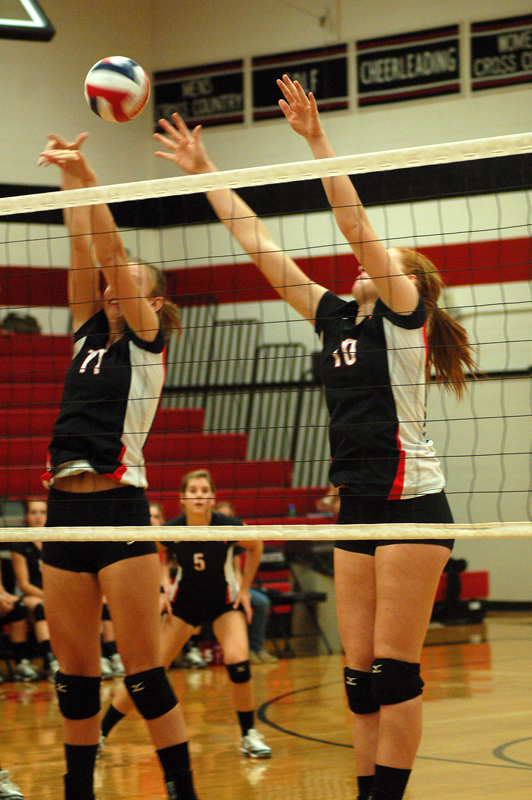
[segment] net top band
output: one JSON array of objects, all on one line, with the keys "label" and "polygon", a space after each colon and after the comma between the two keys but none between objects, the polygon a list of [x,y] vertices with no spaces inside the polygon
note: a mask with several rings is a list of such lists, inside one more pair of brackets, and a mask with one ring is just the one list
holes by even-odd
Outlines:
[{"label": "net top band", "polygon": [[528,154],[532,152],[532,132],[505,136],[424,146],[372,153],[232,170],[196,175],[183,175],[167,178],[64,191],[58,191],[9,197],[0,199],[0,216],[58,209],[103,203],[115,203],[170,196],[200,193],[221,189],[265,185],[271,183],[311,180],[340,175],[369,173],[439,164],[462,162],[488,158]]},{"label": "net top band", "polygon": [[532,522],[496,523],[471,524],[411,524],[401,527],[399,532],[388,524],[350,525],[308,525],[182,526],[92,527],[24,528],[20,527],[0,528],[0,542],[43,541],[172,541],[185,540],[202,541],[211,540],[228,541],[268,540],[295,541],[329,541],[337,539],[405,539],[493,538],[532,537]]}]

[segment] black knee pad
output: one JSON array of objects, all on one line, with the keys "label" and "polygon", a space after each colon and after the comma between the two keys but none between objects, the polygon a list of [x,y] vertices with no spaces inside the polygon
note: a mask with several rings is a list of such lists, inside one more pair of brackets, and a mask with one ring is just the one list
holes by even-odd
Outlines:
[{"label": "black knee pad", "polygon": [[344,676],[345,688],[349,707],[352,712],[356,714],[368,714],[377,712],[380,708],[379,704],[372,695],[371,688],[371,681],[372,677],[371,673],[352,669],[346,667],[344,670]]},{"label": "black knee pad", "polygon": [[100,677],[73,676],[57,671],[55,677],[55,685],[61,714],[67,719],[76,720],[89,719],[100,712]]},{"label": "black knee pad", "polygon": [[20,598],[14,605],[12,611],[7,615],[3,618],[5,622],[11,623],[20,621],[27,618],[28,614],[28,609]]},{"label": "black knee pad", "polygon": [[103,604],[102,607],[101,621],[110,621],[111,619],[109,610],[107,604]]},{"label": "black knee pad", "polygon": [[250,662],[247,660],[234,664],[226,665],[230,680],[236,684],[247,683],[251,678]]},{"label": "black knee pad", "polygon": [[42,602],[38,604],[37,604],[34,609],[33,614],[35,622],[44,621],[45,619],[45,613],[43,604]]},{"label": "black knee pad", "polygon": [[391,705],[407,701],[421,695],[424,683],[420,676],[420,664],[384,658],[374,660],[372,667],[371,690],[374,697],[381,705]]},{"label": "black knee pad", "polygon": [[126,676],[124,682],[129,694],[140,714],[147,720],[156,719],[173,709],[177,704],[177,700],[168,680],[163,667],[160,667]]}]

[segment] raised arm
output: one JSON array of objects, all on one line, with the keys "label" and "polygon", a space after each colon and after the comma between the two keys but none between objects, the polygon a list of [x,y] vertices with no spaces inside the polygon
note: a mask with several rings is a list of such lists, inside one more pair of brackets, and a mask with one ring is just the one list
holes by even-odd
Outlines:
[{"label": "raised arm", "polygon": [[[389,308],[398,313],[411,313],[416,307],[419,299],[415,284],[403,274],[399,254],[393,249],[387,250],[375,232],[353,184],[348,175],[322,179],[323,186],[339,227],[360,263],[373,281],[380,298]],[[284,96],[279,102],[280,107],[293,130],[305,139],[316,159],[334,157],[335,153],[322,127],[315,98],[311,91],[308,96],[298,81],[293,81],[285,74],[277,83]]]},{"label": "raised arm", "polygon": [[[69,276],[69,294],[75,330],[101,307],[102,301],[99,285],[99,274],[101,270],[113,296],[119,300],[121,309],[128,326],[142,339],[152,341],[157,334],[159,323],[155,309],[144,295],[139,295],[139,276],[135,266],[128,263],[125,249],[108,204],[101,204],[77,208],[65,211],[65,221],[72,236],[72,258]],[[39,163],[58,165],[62,171],[62,188],[66,189],[94,187],[100,185],[96,174],[79,148],[87,134],[83,134],[71,145],[56,135],[50,136],[50,146],[40,155]]]},{"label": "raised arm", "polygon": [[[70,263],[68,275],[68,294],[72,317],[74,332],[101,307],[101,296],[99,284],[99,271],[95,266],[92,255],[92,244],[90,207],[86,206],[63,210],[63,217],[70,234]],[[47,137],[49,141],[47,146],[39,158],[39,165],[55,164],[61,168],[61,189],[66,190],[82,188],[90,176],[84,167],[89,167],[80,158],[79,149],[88,134],[84,133],[79,135],[74,142],[69,142],[56,134],[51,134]]]},{"label": "raised arm", "polygon": [[[223,189],[207,192],[206,196],[217,216],[253,261],[278,294],[306,319],[314,323],[318,304],[326,289],[313,282],[297,265],[272,239],[267,229],[251,208],[233,190]],[[191,133],[179,114],[173,114],[174,126],[164,119],[159,121],[166,135],[154,134],[155,138],[169,151],[158,151],[155,155],[173,162],[190,174],[210,173],[218,171],[208,156],[201,140],[201,126],[197,126]]]}]

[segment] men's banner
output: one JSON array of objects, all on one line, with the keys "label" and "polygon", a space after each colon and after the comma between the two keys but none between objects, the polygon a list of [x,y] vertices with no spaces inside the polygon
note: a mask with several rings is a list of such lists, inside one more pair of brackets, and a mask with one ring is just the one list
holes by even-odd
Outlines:
[{"label": "men's banner", "polygon": [[170,121],[172,113],[178,112],[189,126],[200,124],[205,126],[240,123],[244,120],[243,74],[243,60],[234,61],[154,73],[153,85],[155,104],[155,121],[164,118]]}]

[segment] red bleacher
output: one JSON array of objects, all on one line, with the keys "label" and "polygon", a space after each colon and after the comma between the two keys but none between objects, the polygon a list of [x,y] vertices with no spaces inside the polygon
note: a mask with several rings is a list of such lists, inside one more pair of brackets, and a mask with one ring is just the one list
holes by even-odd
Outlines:
[{"label": "red bleacher", "polygon": [[[204,414],[202,409],[160,409],[157,414],[145,450],[150,498],[162,502],[168,519],[180,513],[179,490],[183,475],[192,469],[209,468],[217,487],[217,500],[231,500],[238,515],[251,522],[260,520],[260,524],[275,524],[321,522],[322,518],[307,519],[306,515],[315,512],[315,500],[324,494],[324,488],[291,488],[292,466],[288,460],[252,461],[246,459],[247,439],[245,434],[204,433]],[[0,336],[0,462],[5,466],[0,472],[0,495],[7,499],[19,500],[31,495],[42,495],[44,491],[41,481],[53,425],[58,412],[63,380],[71,358],[71,338],[67,336],[38,336],[26,334]],[[294,506],[297,518],[286,518],[288,506]]]},{"label": "red bleacher", "polygon": [[[463,601],[472,600],[487,599],[489,595],[489,571],[466,571],[460,572],[460,594],[458,599]],[[447,588],[447,573],[443,573],[440,579],[435,599],[436,603],[445,600]]]}]

